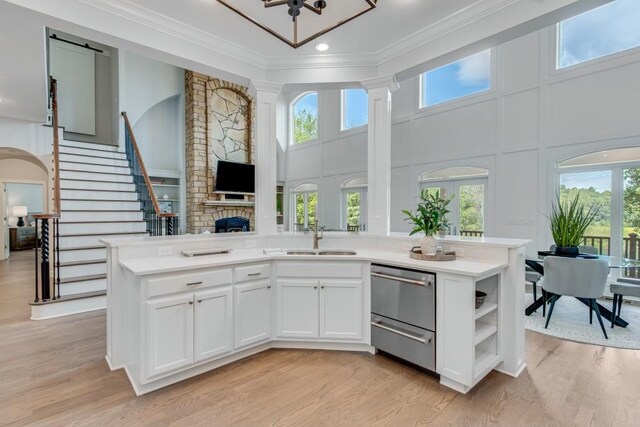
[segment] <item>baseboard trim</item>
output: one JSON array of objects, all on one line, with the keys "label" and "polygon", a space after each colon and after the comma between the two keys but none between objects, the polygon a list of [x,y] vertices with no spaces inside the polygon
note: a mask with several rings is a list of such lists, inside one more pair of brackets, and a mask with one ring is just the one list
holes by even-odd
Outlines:
[{"label": "baseboard trim", "polygon": [[31,306],[31,320],[38,321],[95,311],[99,310],[106,309],[106,295],[102,295],[94,297],[78,299],[66,301],[62,301],[55,303]]}]

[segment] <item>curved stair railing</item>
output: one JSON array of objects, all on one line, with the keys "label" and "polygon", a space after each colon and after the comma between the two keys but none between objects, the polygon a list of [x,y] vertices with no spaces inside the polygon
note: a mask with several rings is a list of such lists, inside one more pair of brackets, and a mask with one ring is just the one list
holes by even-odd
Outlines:
[{"label": "curved stair railing", "polygon": [[151,180],[146,169],[130,122],[126,112],[121,112],[125,122],[125,143],[127,158],[132,171],[135,186],[139,196],[147,227],[147,232],[152,236],[160,236],[164,235],[168,236],[179,234],[178,227],[178,214],[174,213],[166,213],[161,211],[157,198],[153,189]]}]

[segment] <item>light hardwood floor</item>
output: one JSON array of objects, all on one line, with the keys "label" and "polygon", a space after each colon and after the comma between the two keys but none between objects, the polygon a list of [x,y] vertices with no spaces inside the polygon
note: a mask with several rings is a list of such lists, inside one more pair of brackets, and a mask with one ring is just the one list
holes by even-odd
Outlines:
[{"label": "light hardwood floor", "polygon": [[31,253],[16,253],[9,262],[0,263],[0,425],[115,425],[246,426],[287,425],[291,426],[420,425],[499,425],[503,426],[536,425],[619,426],[640,424],[640,352],[597,347],[564,341],[533,333],[527,333],[527,369],[518,380],[493,372],[468,395],[461,395],[439,385],[435,379],[384,357],[353,353],[287,350],[272,350],[162,390],[136,398],[123,371],[110,372],[105,361],[105,313],[101,311],[42,322],[29,321],[28,301],[32,298]]}]

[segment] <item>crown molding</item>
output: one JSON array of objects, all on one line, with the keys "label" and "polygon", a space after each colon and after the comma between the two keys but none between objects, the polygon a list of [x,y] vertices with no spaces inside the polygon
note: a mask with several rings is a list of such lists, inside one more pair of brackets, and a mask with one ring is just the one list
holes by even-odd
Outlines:
[{"label": "crown molding", "polygon": [[141,25],[202,47],[220,54],[260,68],[265,68],[267,64],[267,57],[258,51],[252,50],[228,40],[199,29],[195,27],[144,7],[128,0],[76,0],[89,6],[123,18]]},{"label": "crown molding", "polygon": [[397,91],[400,87],[395,75],[391,75],[389,76],[385,76],[377,77],[365,80],[361,82],[362,87],[368,91],[380,88],[384,88],[388,89],[390,93]]}]

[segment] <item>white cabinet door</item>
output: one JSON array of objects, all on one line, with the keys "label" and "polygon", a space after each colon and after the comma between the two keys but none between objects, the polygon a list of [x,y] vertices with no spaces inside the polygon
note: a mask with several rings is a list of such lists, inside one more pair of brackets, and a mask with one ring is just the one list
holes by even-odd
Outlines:
[{"label": "white cabinet door", "polygon": [[271,336],[270,329],[270,293],[271,286],[270,281],[261,281],[248,284],[235,286],[235,326],[236,330],[235,339],[235,348],[244,347],[269,340]]},{"label": "white cabinet door", "polygon": [[341,281],[333,280],[320,280],[320,338],[326,338],[356,340],[362,339],[363,333],[362,290],[363,288],[362,281],[356,280],[345,280]]},{"label": "white cabinet door", "polygon": [[202,292],[195,293],[194,332],[194,357],[196,362],[216,357],[227,353],[233,351],[233,321],[232,288],[229,286]]},{"label": "white cabinet door", "polygon": [[277,333],[279,337],[305,338],[318,338],[318,280],[292,279],[279,279],[277,283],[277,296],[278,300],[277,309],[278,316],[277,329]]},{"label": "white cabinet door", "polygon": [[147,329],[148,333],[147,342],[147,377],[151,377],[193,364],[193,294],[186,294],[147,302]]}]

